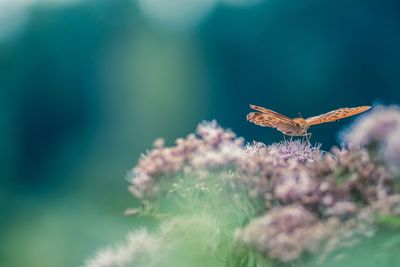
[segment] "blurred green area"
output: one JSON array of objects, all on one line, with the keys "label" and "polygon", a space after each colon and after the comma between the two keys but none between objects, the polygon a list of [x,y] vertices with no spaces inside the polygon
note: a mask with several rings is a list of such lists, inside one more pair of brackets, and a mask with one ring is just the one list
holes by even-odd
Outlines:
[{"label": "blurred green area", "polygon": [[[142,219],[122,216],[125,209],[137,205],[134,199],[127,191],[126,173],[157,137],[165,137],[168,143],[193,131],[198,121],[216,119],[224,127],[230,128],[248,140],[271,142],[282,139],[281,133],[249,124],[245,119],[249,103],[261,105],[294,117],[300,112],[306,117],[340,107],[372,104],[378,102],[389,104],[400,102],[400,33],[400,2],[394,0],[372,1],[325,1],[308,0],[289,2],[273,0],[264,1],[216,0],[175,1],[170,6],[160,0],[66,1],[55,2],[42,0],[30,1],[9,0],[0,2],[0,192],[1,225],[0,261],[3,266],[77,266],[98,249],[122,239],[128,231],[147,223]],[[343,122],[317,126],[312,130],[314,142],[322,142],[325,149],[336,143],[337,132],[352,121],[348,119]]]}]

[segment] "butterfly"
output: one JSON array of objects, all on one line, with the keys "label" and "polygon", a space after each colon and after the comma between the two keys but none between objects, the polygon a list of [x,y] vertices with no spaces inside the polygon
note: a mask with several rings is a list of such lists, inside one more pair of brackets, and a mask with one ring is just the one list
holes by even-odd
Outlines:
[{"label": "butterfly", "polygon": [[370,106],[362,106],[351,108],[342,108],[331,111],[317,116],[306,118],[296,118],[292,119],[274,111],[261,107],[254,105],[250,105],[250,108],[260,112],[251,112],[246,116],[247,120],[257,125],[264,127],[270,127],[275,128],[279,131],[286,135],[293,136],[306,136],[310,135],[307,131],[310,126],[318,124],[336,121],[348,117],[353,116],[366,111],[372,107]]}]

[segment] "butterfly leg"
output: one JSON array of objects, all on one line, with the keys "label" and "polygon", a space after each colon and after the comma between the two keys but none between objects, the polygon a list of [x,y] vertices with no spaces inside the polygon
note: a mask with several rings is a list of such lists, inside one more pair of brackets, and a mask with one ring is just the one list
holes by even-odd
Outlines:
[{"label": "butterfly leg", "polygon": [[309,142],[312,134],[311,133],[307,133],[306,136],[307,142]]}]

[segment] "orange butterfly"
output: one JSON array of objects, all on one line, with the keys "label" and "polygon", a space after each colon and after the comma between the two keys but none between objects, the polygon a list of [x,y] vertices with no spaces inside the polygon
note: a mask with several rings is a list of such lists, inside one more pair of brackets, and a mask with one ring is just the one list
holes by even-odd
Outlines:
[{"label": "orange butterfly", "polygon": [[265,108],[253,105],[250,105],[250,108],[261,112],[251,112],[246,116],[247,120],[257,125],[264,127],[270,127],[275,128],[283,133],[283,134],[291,136],[308,136],[307,129],[312,125],[341,120],[340,119],[352,116],[366,111],[370,109],[370,106],[363,106],[352,108],[342,108],[335,110],[329,112],[318,116],[310,117],[306,119],[302,118],[296,118],[292,119],[285,116],[281,114]]}]

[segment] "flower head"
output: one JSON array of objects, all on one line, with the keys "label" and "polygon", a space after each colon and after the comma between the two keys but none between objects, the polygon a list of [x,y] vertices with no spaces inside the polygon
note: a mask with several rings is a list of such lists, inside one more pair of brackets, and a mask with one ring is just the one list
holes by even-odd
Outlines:
[{"label": "flower head", "polygon": [[309,142],[304,142],[300,140],[295,140],[293,141],[283,141],[269,146],[269,149],[273,151],[275,150],[282,159],[286,161],[290,160],[294,160],[300,163],[305,163],[308,161],[312,161],[319,158],[321,155],[321,150],[320,152],[321,143],[314,146]]},{"label": "flower head", "polygon": [[225,130],[217,125],[216,121],[204,122],[198,125],[197,130],[197,136],[194,134],[190,134],[185,138],[177,138],[175,146],[169,147],[165,147],[165,143],[163,139],[158,139],[154,142],[152,150],[141,156],[140,160],[130,173],[130,179],[131,183],[130,190],[134,195],[140,199],[150,198],[156,195],[159,190],[157,183],[157,178],[163,175],[172,175],[187,169],[194,169],[223,166],[240,158],[243,139],[237,138],[233,132],[229,130]]},{"label": "flower head", "polygon": [[370,149],[376,149],[380,156],[391,170],[398,173],[400,169],[400,107],[396,106],[382,107],[384,106],[378,106],[367,116],[363,116],[358,120],[355,123],[352,127],[342,134],[344,141],[354,144],[364,146]]},{"label": "flower head", "polygon": [[311,252],[316,250],[320,245],[331,233],[328,228],[324,228],[323,226],[313,214],[309,212],[299,205],[294,205],[270,210],[265,216],[254,220],[247,226],[236,233],[236,240],[238,240],[243,244],[255,248],[259,251],[273,258],[277,258],[284,262],[291,261],[299,257],[303,252],[307,251]]},{"label": "flower head", "polygon": [[342,134],[342,138],[343,138],[345,142],[356,144],[360,144],[362,146],[367,146],[376,143],[380,143],[386,140],[387,137],[394,132],[400,131],[400,108],[397,106],[391,106],[387,107],[381,106],[377,106],[370,112],[366,115],[362,116],[356,120],[353,126]]}]

